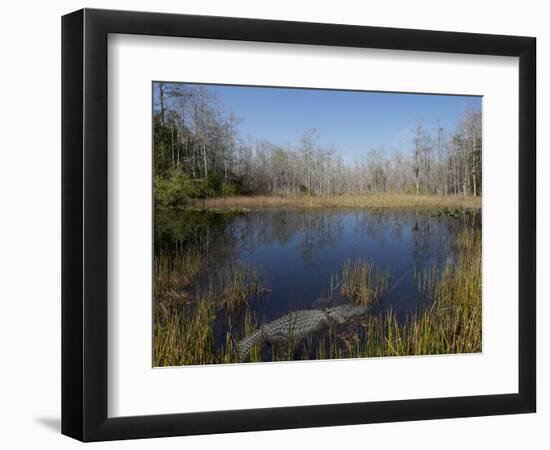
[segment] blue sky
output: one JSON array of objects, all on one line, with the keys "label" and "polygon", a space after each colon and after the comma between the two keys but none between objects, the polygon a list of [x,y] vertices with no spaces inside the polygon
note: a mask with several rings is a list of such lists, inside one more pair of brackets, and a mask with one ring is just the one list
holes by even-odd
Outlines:
[{"label": "blue sky", "polygon": [[218,97],[221,104],[232,110],[237,116],[243,119],[239,126],[242,138],[266,139],[277,144],[297,144],[305,129],[312,128],[317,129],[321,145],[332,145],[340,151],[346,160],[351,161],[369,149],[382,146],[388,151],[395,149],[409,151],[411,137],[410,130],[420,119],[428,130],[435,131],[437,122],[448,130],[454,130],[466,106],[481,110],[481,97],[348,91],[207,85],[208,89]]}]

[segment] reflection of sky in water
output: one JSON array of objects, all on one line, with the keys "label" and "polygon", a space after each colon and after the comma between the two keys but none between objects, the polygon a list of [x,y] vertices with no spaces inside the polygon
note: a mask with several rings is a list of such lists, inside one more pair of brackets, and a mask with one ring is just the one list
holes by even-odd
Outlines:
[{"label": "reflection of sky in water", "polygon": [[[457,218],[444,216],[436,217],[430,213],[411,210],[390,210],[382,211],[313,209],[309,210],[276,210],[258,211],[232,216],[216,214],[187,215],[175,212],[173,217],[156,217],[156,247],[180,248],[194,244],[208,261],[208,271],[199,277],[199,283],[205,289],[209,276],[214,276],[235,261],[244,262],[259,271],[271,290],[269,298],[258,301],[252,300],[249,304],[259,322],[271,321],[293,310],[317,308],[314,304],[319,297],[326,297],[330,290],[331,275],[336,274],[340,277],[346,259],[362,258],[392,273],[391,290],[375,307],[374,313],[391,308],[401,320],[425,301],[418,289],[414,274],[437,265],[442,266],[454,253],[452,244],[460,230],[469,226],[480,226],[480,215],[462,215]],[[226,321],[220,316],[215,330],[217,345],[225,343]]]},{"label": "reflection of sky in water", "polygon": [[331,274],[340,273],[346,259],[363,258],[393,272],[394,280],[402,279],[379,307],[384,308],[391,306],[395,311],[402,313],[413,310],[421,299],[414,280],[414,271],[444,263],[452,254],[451,242],[467,218],[434,217],[426,213],[417,214],[413,211],[374,212],[313,210],[308,212],[296,211],[278,211],[254,212],[236,217],[226,232],[231,233],[237,245],[236,258],[260,269],[269,282],[272,290],[271,299],[258,305],[256,311],[259,318],[271,320],[293,309],[310,308],[315,299],[326,294],[330,288]]}]

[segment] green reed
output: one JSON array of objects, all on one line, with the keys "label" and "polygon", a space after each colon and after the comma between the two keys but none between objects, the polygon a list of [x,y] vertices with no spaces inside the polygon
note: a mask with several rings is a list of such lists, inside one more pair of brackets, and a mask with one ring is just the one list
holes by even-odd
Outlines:
[{"label": "green reed", "polygon": [[[389,272],[381,269],[362,258],[352,261],[349,259],[345,261],[342,271],[342,277],[340,291],[341,295],[353,302],[359,304],[371,304],[377,301],[387,289],[390,276]],[[331,285],[335,283],[331,276]]]},{"label": "green reed", "polygon": [[[457,238],[454,244],[458,254],[455,260],[450,259],[441,267],[434,267],[415,273],[419,294],[429,299],[427,305],[401,319],[391,310],[377,315],[371,314],[340,330],[330,326],[328,333],[316,341],[309,339],[305,340],[300,347],[301,353],[292,358],[307,359],[325,359],[446,354],[481,352],[482,347],[481,260],[481,231],[465,230]],[[347,273],[356,274],[348,278],[355,281],[360,273],[360,279],[369,280],[369,271],[361,262],[353,263],[347,262]],[[369,286],[365,281],[351,283],[356,292],[365,292],[360,287]],[[354,295],[351,299],[370,302],[376,297]],[[383,277],[386,282],[381,286],[387,286],[388,277]],[[370,292],[376,289],[368,288]],[[331,285],[335,284],[333,278]]]},{"label": "green reed", "polygon": [[190,287],[198,275],[205,268],[205,262],[198,251],[179,250],[172,252],[163,250],[154,257],[154,280],[155,302],[161,304],[170,304],[182,302],[188,299],[185,289]]},{"label": "green reed", "polygon": [[[377,315],[370,315],[361,320],[356,326],[355,330],[348,329],[346,333],[336,336],[337,346],[327,343],[330,339],[321,340],[316,356],[321,359],[418,355],[448,354],[480,352],[482,348],[481,255],[481,235],[479,231],[466,230],[459,235],[455,243],[458,253],[455,261],[449,259],[443,267],[434,267],[416,274],[420,293],[431,298],[429,304],[404,318],[399,319],[393,310]],[[311,352],[311,346],[303,351]]]},{"label": "green reed", "polygon": [[260,276],[258,271],[243,263],[235,263],[221,272],[218,277],[219,293],[219,306],[229,311],[234,311],[238,308],[248,305],[249,299],[260,296],[269,292],[270,290]]},{"label": "green reed", "polygon": [[192,304],[166,305],[158,304],[155,309],[153,349],[154,366],[174,366],[192,364],[209,364],[217,362],[216,358],[214,334],[214,324],[216,317],[216,302],[213,293],[210,289],[205,295],[198,294]]},{"label": "green reed", "polygon": [[[248,306],[250,298],[258,298],[270,292],[258,271],[242,263],[235,263],[216,276],[210,277],[208,286],[203,293],[195,286],[197,278],[206,265],[198,253],[180,251],[179,253],[162,253],[155,257],[154,275],[155,279],[155,294],[153,356],[155,366],[193,365],[238,362],[235,342],[253,331],[256,327],[256,318]],[[220,350],[216,350],[214,334],[214,326],[217,315],[227,322],[228,331],[225,346]],[[261,361],[261,348],[255,345],[250,354],[252,362]],[[239,313],[244,319],[240,327],[233,327],[231,315]]]},{"label": "green reed", "polygon": [[[286,342],[273,346],[271,353],[273,361],[419,355],[481,352],[482,346],[481,259],[481,232],[468,229],[460,233],[455,242],[456,256],[442,265],[414,272],[419,294],[429,300],[425,306],[403,317],[399,317],[392,310],[379,314],[370,314],[342,328],[331,323],[327,332],[317,338],[309,337],[300,342],[290,339]],[[233,265],[212,281],[205,292],[196,292],[193,298],[183,301],[177,290],[190,285],[200,270],[200,261],[195,255],[180,255],[179,261],[169,262],[160,257],[155,259],[155,281],[154,358],[155,366],[171,366],[238,362],[237,342],[257,329],[259,324],[249,304],[250,298],[269,291],[257,272],[241,264]],[[364,260],[345,261],[341,278],[335,275],[331,277],[331,293],[338,289],[343,296],[357,304],[371,304],[379,300],[393,288],[389,286],[391,278],[389,273]],[[219,320],[227,320],[227,335],[222,349],[216,349],[214,338],[214,325],[217,313]],[[250,351],[250,362],[262,362],[262,347],[257,345]]]}]

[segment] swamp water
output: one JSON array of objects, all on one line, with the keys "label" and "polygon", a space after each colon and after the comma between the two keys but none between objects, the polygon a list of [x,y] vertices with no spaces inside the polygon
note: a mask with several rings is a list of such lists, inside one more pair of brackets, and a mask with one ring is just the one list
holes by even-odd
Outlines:
[{"label": "swamp water", "polygon": [[[389,278],[380,298],[370,306],[369,314],[381,315],[391,309],[401,321],[430,302],[430,298],[420,287],[423,276],[434,268],[442,267],[456,256],[455,241],[463,230],[480,230],[482,216],[477,212],[468,211],[450,215],[433,210],[397,209],[372,210],[324,209],[273,209],[239,213],[191,211],[157,211],[155,218],[155,254],[172,255],[182,251],[200,254],[201,268],[171,307],[176,309],[183,304],[193,304],[198,293],[212,286],[218,291],[224,288],[214,281],[236,264],[254,271],[262,287],[260,291],[248,297],[244,306],[235,308],[216,307],[212,338],[216,353],[223,352],[229,341],[228,336],[236,340],[250,332],[250,321],[253,317],[253,328],[273,321],[293,311],[325,308],[349,302],[340,293],[341,273],[346,261],[362,260],[389,274]],[[308,347],[299,354],[286,355],[286,359],[315,358],[318,354],[318,344],[330,338],[328,330],[308,337]],[[276,359],[271,346],[264,346],[258,359],[265,361]],[[355,339],[367,339],[363,334]],[[244,330],[248,319],[248,331]],[[340,330],[342,336],[347,330]]]}]

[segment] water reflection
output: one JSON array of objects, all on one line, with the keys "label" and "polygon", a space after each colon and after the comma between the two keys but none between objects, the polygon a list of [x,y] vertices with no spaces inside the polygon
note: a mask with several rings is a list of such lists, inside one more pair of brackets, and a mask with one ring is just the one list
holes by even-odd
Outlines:
[{"label": "water reflection", "polygon": [[[330,288],[331,276],[340,273],[346,259],[362,258],[390,271],[399,282],[384,300],[376,305],[376,312],[391,308],[401,318],[428,300],[419,293],[415,274],[455,257],[455,250],[452,244],[460,231],[468,227],[481,228],[481,214],[463,214],[458,217],[436,216],[428,211],[412,210],[347,210],[343,209],[295,210],[260,210],[239,214],[208,213],[197,211],[157,211],[155,218],[155,252],[175,252],[181,249],[195,249],[203,255],[205,262],[204,270],[196,283],[205,285],[210,276],[237,262],[244,263],[259,270],[269,283],[270,293],[268,300],[252,301],[249,305],[259,322],[269,322],[294,310],[310,309],[318,297],[326,295]],[[224,340],[226,321],[220,319],[216,328],[217,339]],[[233,320],[242,320],[237,314]]]}]

